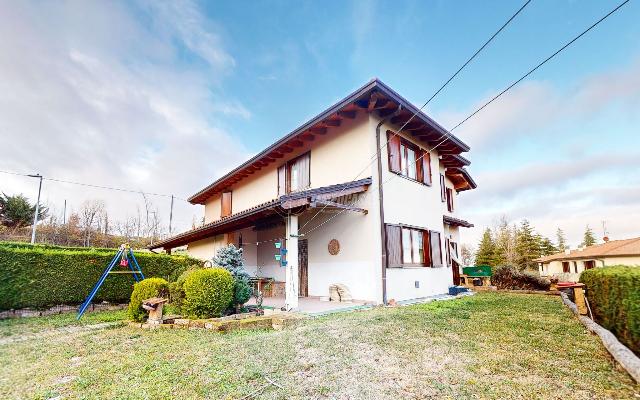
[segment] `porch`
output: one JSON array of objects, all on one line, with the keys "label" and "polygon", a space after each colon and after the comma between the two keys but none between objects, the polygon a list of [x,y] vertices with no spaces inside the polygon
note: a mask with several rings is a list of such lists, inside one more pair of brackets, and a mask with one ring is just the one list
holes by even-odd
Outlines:
[{"label": "porch", "polygon": [[[293,310],[308,313],[323,313],[380,302],[380,279],[378,269],[374,267],[373,258],[372,245],[377,225],[367,214],[373,200],[367,191],[372,178],[367,179],[293,193],[210,223],[155,245],[167,249],[187,243],[189,255],[209,261],[221,247],[231,244],[243,249],[245,268],[254,280],[271,283],[265,290],[264,305],[278,309]],[[344,286],[353,302],[347,303],[321,301],[320,298],[329,296],[330,287],[337,284]]]}]

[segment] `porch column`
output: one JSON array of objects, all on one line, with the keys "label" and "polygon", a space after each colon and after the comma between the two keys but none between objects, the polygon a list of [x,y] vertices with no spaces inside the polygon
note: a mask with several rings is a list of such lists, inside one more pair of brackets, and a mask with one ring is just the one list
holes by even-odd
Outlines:
[{"label": "porch column", "polygon": [[286,257],[287,262],[286,271],[286,276],[285,307],[287,311],[296,310],[298,309],[298,289],[299,285],[298,266],[298,215],[291,215],[287,217],[286,224],[286,236],[285,234],[287,254]]}]

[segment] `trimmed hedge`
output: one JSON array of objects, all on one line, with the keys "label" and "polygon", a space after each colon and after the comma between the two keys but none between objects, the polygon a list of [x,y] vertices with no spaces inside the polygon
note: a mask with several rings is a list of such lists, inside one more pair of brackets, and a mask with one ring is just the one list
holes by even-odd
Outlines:
[{"label": "trimmed hedge", "polygon": [[191,317],[202,318],[219,317],[233,303],[234,289],[234,279],[230,272],[222,268],[208,268],[194,271],[188,274],[184,283],[184,288],[185,298],[182,309],[187,314]]},{"label": "trimmed hedge", "polygon": [[[86,297],[101,275],[103,271],[116,253],[117,249],[108,250],[82,249],[65,249],[52,247],[19,245],[0,243],[0,310],[27,308],[45,308],[60,304],[80,304]],[[160,277],[172,282],[186,269],[201,266],[201,261],[183,256],[173,256],[142,252],[134,252],[145,277]],[[94,298],[94,302],[105,301],[119,303],[129,302],[134,281],[130,274],[115,274],[108,277]],[[117,265],[114,270],[124,268]]]},{"label": "trimmed hedge", "polygon": [[145,318],[147,314],[146,310],[143,309],[142,302],[147,299],[160,296],[163,296],[162,292],[168,292],[169,288],[169,284],[165,279],[159,278],[146,278],[140,282],[135,283],[128,308],[128,315],[133,321],[142,322]]},{"label": "trimmed hedge", "polygon": [[587,270],[581,274],[580,281],[586,285],[587,291],[587,297],[595,320],[604,327],[609,330],[622,342],[637,354],[640,354],[640,266],[612,266]]}]

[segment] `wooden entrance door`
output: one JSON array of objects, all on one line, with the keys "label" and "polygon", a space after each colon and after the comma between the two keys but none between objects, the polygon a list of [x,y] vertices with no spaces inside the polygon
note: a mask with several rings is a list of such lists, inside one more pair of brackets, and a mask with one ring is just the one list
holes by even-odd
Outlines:
[{"label": "wooden entrance door", "polygon": [[460,285],[460,272],[458,263],[452,260],[452,267],[453,281],[454,285]]},{"label": "wooden entrance door", "polygon": [[308,239],[298,239],[298,258],[299,266],[298,271],[299,283],[299,297],[308,297]]}]

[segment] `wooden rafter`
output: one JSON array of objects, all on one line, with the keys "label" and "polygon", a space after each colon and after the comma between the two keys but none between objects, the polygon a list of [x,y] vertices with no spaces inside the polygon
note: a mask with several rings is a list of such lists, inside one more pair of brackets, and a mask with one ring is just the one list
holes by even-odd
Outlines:
[{"label": "wooden rafter", "polygon": [[313,198],[311,202],[311,207],[317,207],[317,205],[325,206],[329,206],[356,212],[360,212],[366,214],[368,213],[368,210],[361,208],[351,206],[333,201],[329,200],[322,200]]},{"label": "wooden rafter", "polygon": [[352,111],[339,111],[337,114],[342,117],[348,119],[355,119],[357,112],[354,110],[350,110]]}]

